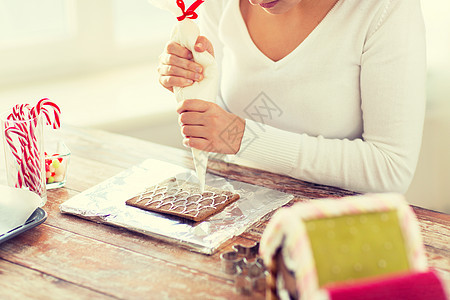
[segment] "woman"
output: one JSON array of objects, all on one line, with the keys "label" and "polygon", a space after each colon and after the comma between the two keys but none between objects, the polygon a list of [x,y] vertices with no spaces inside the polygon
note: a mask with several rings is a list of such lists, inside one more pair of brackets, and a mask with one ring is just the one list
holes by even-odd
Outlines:
[{"label": "woman", "polygon": [[[303,180],[364,192],[405,192],[413,177],[420,148],[425,106],[425,80],[426,74],[424,28],[419,0],[216,0],[207,0],[200,15],[201,27],[205,36],[198,39],[195,50],[214,52],[220,67],[221,75],[219,105],[195,99],[183,101],[178,108],[182,133],[185,137],[183,143],[187,146],[225,154],[234,154],[237,163],[287,175]],[[170,42],[160,59],[159,71],[161,84],[170,90],[175,86],[188,86],[195,80],[202,80],[201,66],[192,61],[192,55],[187,49]],[[226,134],[231,128],[233,134]]]}]

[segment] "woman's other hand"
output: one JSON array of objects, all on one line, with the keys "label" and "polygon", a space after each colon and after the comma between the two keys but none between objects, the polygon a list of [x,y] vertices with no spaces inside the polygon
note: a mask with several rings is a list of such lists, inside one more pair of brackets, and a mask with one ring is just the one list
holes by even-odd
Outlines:
[{"label": "woman's other hand", "polygon": [[[184,87],[192,85],[196,81],[201,81],[203,78],[203,69],[201,65],[194,62],[192,52],[183,46],[175,42],[169,42],[166,46],[164,52],[160,55],[158,69],[159,77],[159,81],[164,87],[173,92],[173,86]],[[205,37],[199,36],[194,47],[197,52],[202,52],[207,51],[214,56],[214,51],[211,42]]]},{"label": "woman's other hand", "polygon": [[235,154],[239,151],[245,128],[245,123],[244,119],[226,111],[216,104],[211,102],[195,99],[189,99],[180,103],[177,109],[179,116],[179,123],[181,127],[181,131],[184,137],[183,143],[186,147],[190,147],[211,152],[227,154]]}]

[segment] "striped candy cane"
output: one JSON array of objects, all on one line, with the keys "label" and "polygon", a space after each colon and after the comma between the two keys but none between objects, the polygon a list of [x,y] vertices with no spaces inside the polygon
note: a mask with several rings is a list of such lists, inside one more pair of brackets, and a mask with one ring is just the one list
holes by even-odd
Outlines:
[{"label": "striped candy cane", "polygon": [[45,177],[42,163],[44,158],[38,146],[38,139],[36,135],[36,128],[38,125],[38,117],[42,115],[46,121],[46,125],[50,125],[55,129],[60,128],[60,108],[54,103],[47,98],[43,98],[33,107],[28,104],[19,104],[14,106],[11,113],[6,117],[4,132],[5,140],[18,166],[17,177],[15,186],[19,188],[25,187],[41,196],[45,191]]}]

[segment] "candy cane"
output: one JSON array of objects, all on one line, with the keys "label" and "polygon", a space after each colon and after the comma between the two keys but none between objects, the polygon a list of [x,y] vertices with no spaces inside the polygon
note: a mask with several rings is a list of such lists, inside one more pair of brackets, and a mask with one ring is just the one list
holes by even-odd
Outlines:
[{"label": "candy cane", "polygon": [[23,183],[24,181],[23,174],[20,169],[17,173],[18,173],[17,178],[18,178],[17,182],[15,186],[17,187],[15,188],[22,188]]},{"label": "candy cane", "polygon": [[34,145],[35,147],[31,147],[28,142],[29,142],[28,138],[27,131],[21,130],[19,130],[13,127],[9,127],[5,130],[5,134],[6,140],[10,148],[12,153],[16,159],[19,164],[21,160],[21,158],[15,145],[14,142],[13,138],[11,137],[11,133],[18,135],[18,139],[21,146],[21,153],[24,153],[24,149],[28,148],[29,151],[35,151],[34,154],[38,154],[37,149],[36,150],[37,145],[37,141],[34,135],[33,137]]},{"label": "candy cane", "polygon": [[30,189],[31,190],[40,193],[40,185],[42,174],[41,169],[39,163],[39,155],[38,157],[34,157],[31,155],[29,147],[25,147],[24,150],[23,155],[24,153],[22,164],[25,166],[21,167],[26,169],[26,172],[24,174],[28,184],[27,185]]},{"label": "candy cane", "polygon": [[[31,157],[38,157],[40,156],[40,152],[39,154],[38,149],[37,140],[35,132],[35,128],[30,122],[28,132],[29,141],[28,139],[27,143],[28,141],[28,146],[33,154],[35,154]],[[36,121],[37,123],[37,119],[36,117]]]},{"label": "candy cane", "polygon": [[41,169],[40,160],[41,155],[38,150],[37,140],[34,128],[32,123],[29,124],[28,139],[22,144],[27,170],[27,174],[29,175],[29,179],[32,184],[28,186],[34,190],[34,191],[39,192],[40,188]]},{"label": "candy cane", "polygon": [[[20,130],[14,127],[9,127],[5,129],[5,133],[6,141],[10,148],[12,153],[16,160],[19,166],[18,178],[16,186],[18,187],[22,187],[23,181],[31,189],[29,190],[37,191],[35,182],[36,180],[35,176],[30,178],[30,172],[36,174],[36,169],[29,166],[27,168],[27,162],[31,161],[28,157],[29,145],[27,144],[27,140],[28,136],[26,131]],[[21,147],[22,158],[19,153],[10,134],[16,134]],[[22,129],[25,127],[17,126]]]},{"label": "candy cane", "polygon": [[[4,130],[6,142],[10,149],[12,154],[16,161],[19,168],[18,170],[16,186],[20,188],[24,186],[40,195],[44,192],[45,187],[42,178],[44,175],[41,168],[41,154],[38,147],[38,143],[35,131],[38,121],[38,116],[42,114],[46,121],[46,125],[50,125],[55,129],[60,128],[60,115],[61,111],[58,106],[47,98],[42,98],[33,108],[28,104],[15,105],[12,109],[12,113],[7,116],[7,120],[16,122],[12,125],[6,122]],[[16,139],[20,145],[17,145],[12,135],[16,135]],[[27,121],[32,120],[29,124],[20,121]]]},{"label": "candy cane", "polygon": [[[38,106],[40,103],[40,112],[41,110],[45,117],[46,115],[47,121],[47,125],[52,125],[54,129],[59,129],[60,127],[60,113],[61,113],[60,109],[55,103],[51,102],[46,98],[43,99],[42,99],[38,102]],[[53,121],[52,123],[51,110],[53,113]]]},{"label": "candy cane", "polygon": [[[47,120],[47,125],[52,125],[54,129],[56,129],[60,128],[60,117],[59,117],[61,112],[60,108],[54,103],[50,101],[49,100],[48,98],[44,98],[40,100],[39,100],[33,111],[33,114],[39,115],[42,111]],[[53,111],[53,120],[55,121],[52,121],[52,116],[51,111]]]},{"label": "candy cane", "polygon": [[6,141],[8,144],[10,148],[12,153],[18,162],[19,160],[20,162],[21,158],[16,147],[15,148],[14,142],[11,136],[11,133],[17,134],[17,135],[22,137],[22,138],[26,139],[26,135],[21,131],[13,127],[9,127],[5,129],[5,133]]}]

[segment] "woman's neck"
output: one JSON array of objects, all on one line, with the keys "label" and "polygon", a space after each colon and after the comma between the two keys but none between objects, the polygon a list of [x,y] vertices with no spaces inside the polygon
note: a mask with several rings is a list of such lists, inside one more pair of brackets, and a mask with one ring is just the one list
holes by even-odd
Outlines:
[{"label": "woman's neck", "polygon": [[335,4],[338,0],[320,0],[314,1],[304,0],[285,13],[281,14],[270,14],[258,5],[251,5],[248,0],[240,0],[240,10],[248,31],[256,47],[265,55],[273,61],[278,61],[286,56],[299,46],[324,18]]}]

